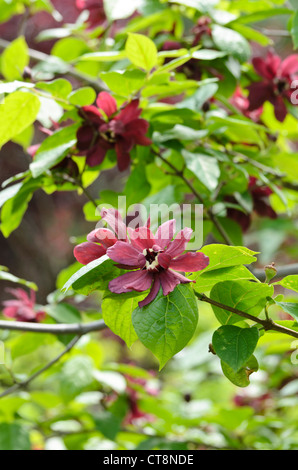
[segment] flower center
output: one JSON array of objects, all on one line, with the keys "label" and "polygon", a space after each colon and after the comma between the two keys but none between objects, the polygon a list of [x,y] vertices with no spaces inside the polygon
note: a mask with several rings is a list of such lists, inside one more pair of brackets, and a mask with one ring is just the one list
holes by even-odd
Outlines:
[{"label": "flower center", "polygon": [[288,88],[288,84],[287,80],[282,78],[278,78],[276,82],[276,85],[278,93],[281,94]]},{"label": "flower center", "polygon": [[143,252],[144,255],[146,260],[145,269],[150,271],[157,270],[158,270],[159,265],[158,258],[158,252],[155,251],[151,248],[147,249],[144,249]]}]

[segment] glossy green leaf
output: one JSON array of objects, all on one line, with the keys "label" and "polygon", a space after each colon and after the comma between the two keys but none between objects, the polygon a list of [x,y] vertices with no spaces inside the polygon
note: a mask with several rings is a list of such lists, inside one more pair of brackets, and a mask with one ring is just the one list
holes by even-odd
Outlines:
[{"label": "glossy green leaf", "polygon": [[125,49],[128,59],[136,66],[149,72],[153,67],[157,65],[157,49],[154,43],[151,39],[146,36],[140,34],[134,33],[129,33],[128,38],[126,42]]},{"label": "glossy green leaf", "polygon": [[1,62],[1,70],[3,75],[6,79],[11,81],[14,80],[21,79],[25,67],[29,64],[29,60],[28,47],[26,42],[23,36],[21,36],[16,39],[10,43],[10,44],[5,50],[2,55]]},{"label": "glossy green leaf", "polygon": [[0,147],[13,138],[18,135],[35,121],[40,107],[40,103],[38,97],[28,92],[17,91],[6,97],[4,102],[0,106]]},{"label": "glossy green leaf", "polygon": [[153,352],[160,362],[160,368],[164,367],[168,360],[185,347],[192,337],[196,328],[198,319],[198,311],[197,302],[192,290],[189,286],[183,285],[178,285],[168,296],[164,296],[161,289],[156,299],[143,308],[136,308],[132,316],[133,325],[138,337],[145,346]]},{"label": "glossy green leaf", "polygon": [[[240,281],[225,281],[215,284],[210,293],[210,298],[215,301],[221,304],[229,306],[254,316],[258,316],[261,312],[267,303],[267,297],[271,297],[274,292],[273,286],[246,280]],[[212,305],[212,307],[216,317],[221,324],[226,325],[231,325],[240,321],[242,321],[242,317],[225,309]]]},{"label": "glossy green leaf", "polygon": [[212,344],[215,351],[222,361],[232,368],[237,373],[249,359],[253,353],[257,344],[259,337],[259,333],[258,328],[254,327],[250,328],[241,328],[231,325],[220,326],[220,328],[214,332],[212,339]]},{"label": "glossy green leaf", "polygon": [[137,307],[139,302],[144,296],[132,294],[110,294],[104,298],[102,305],[102,310],[103,318],[106,324],[114,333],[122,338],[126,343],[129,348],[138,338],[132,323],[132,313]]},{"label": "glossy green leaf", "polygon": [[43,173],[58,163],[66,156],[69,151],[76,143],[76,132],[78,128],[78,124],[74,124],[67,127],[58,130],[53,134],[48,137],[43,141],[36,154],[33,161],[30,165],[30,169],[32,174],[35,178]]}]

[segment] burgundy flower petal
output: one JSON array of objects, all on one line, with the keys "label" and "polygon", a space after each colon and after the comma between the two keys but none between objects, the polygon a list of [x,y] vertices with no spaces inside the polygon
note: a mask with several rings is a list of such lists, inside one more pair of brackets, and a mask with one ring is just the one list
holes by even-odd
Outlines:
[{"label": "burgundy flower petal", "polygon": [[134,290],[138,292],[142,292],[147,290],[151,287],[152,281],[152,274],[145,270],[141,270],[143,271],[136,271],[132,273],[128,273],[130,274],[129,279],[124,281],[124,284],[125,288],[130,290]]},{"label": "burgundy flower petal", "polygon": [[249,101],[249,106],[248,111],[252,111],[257,109],[261,107],[264,103],[264,102],[269,100],[273,98],[272,97],[276,96],[274,95],[274,91],[273,84],[271,84],[263,82],[255,82],[253,83],[247,87],[249,91],[248,99]]},{"label": "burgundy flower petal", "polygon": [[105,114],[109,117],[113,115],[113,114],[117,112],[117,104],[115,99],[108,93],[104,91],[100,92],[97,98],[96,103],[99,109],[103,110]]},{"label": "burgundy flower petal", "polygon": [[170,265],[172,257],[167,254],[168,253],[163,252],[158,254],[158,262],[161,267],[165,269],[168,269]]},{"label": "burgundy flower petal", "polygon": [[119,240],[126,240],[127,238],[126,232],[127,230],[126,226],[119,212],[115,209],[114,208],[108,209],[103,208],[101,212],[101,217],[104,221],[108,223],[108,224],[117,235]]},{"label": "burgundy flower petal", "polygon": [[159,227],[155,235],[156,244],[160,246],[163,250],[166,247],[173,238],[174,234],[176,230],[176,221],[177,220],[173,219],[164,223],[160,226]]},{"label": "burgundy flower petal", "polygon": [[275,116],[278,121],[283,122],[286,117],[287,113],[287,108],[281,96],[274,96],[273,98],[269,100],[273,105],[274,107],[274,112]]},{"label": "burgundy flower petal", "polygon": [[86,162],[88,166],[93,167],[98,165],[102,163],[108,150],[110,147],[110,145],[104,141],[101,140],[89,150],[86,155]]},{"label": "burgundy flower petal", "polygon": [[117,156],[117,164],[119,171],[124,171],[129,167],[130,163],[130,158],[129,151],[132,149],[133,145],[133,141],[129,140],[130,141],[126,141],[123,139],[120,140],[115,143],[115,149]]},{"label": "burgundy flower petal", "polygon": [[199,271],[205,268],[209,265],[209,258],[200,252],[190,252],[183,255],[179,256],[171,261],[169,267],[175,270],[185,272],[194,272]]},{"label": "burgundy flower petal", "polygon": [[127,228],[130,237],[131,243],[137,250],[143,252],[143,250],[151,248],[156,244],[155,238],[153,234],[149,228],[147,227],[141,227],[135,230],[129,227]]},{"label": "burgundy flower petal", "polygon": [[137,266],[141,268],[145,265],[146,261],[145,257],[135,248],[131,245],[125,242],[119,241],[107,250],[107,255],[114,261],[121,264],[129,266]]},{"label": "burgundy flower petal", "polygon": [[172,257],[173,258],[181,254],[185,251],[187,243],[188,243],[192,235],[193,230],[189,228],[185,228],[179,232],[176,237],[168,246],[166,253]]},{"label": "burgundy flower petal", "polygon": [[75,247],[74,250],[74,255],[78,262],[82,264],[86,265],[92,261],[99,258],[105,254],[106,250],[103,246],[95,244],[96,243],[87,242],[83,242]]},{"label": "burgundy flower petal", "polygon": [[271,58],[264,60],[262,57],[257,57],[253,58],[252,63],[257,73],[262,77],[268,80],[272,80],[276,75],[278,67],[280,63],[280,59],[277,55],[278,60]]},{"label": "burgundy flower petal", "polygon": [[126,273],[112,280],[109,284],[109,288],[111,292],[120,294],[121,293],[129,292],[133,290],[136,290],[140,292],[149,289],[151,285],[152,281],[152,275],[147,272],[146,270],[142,271],[139,270],[127,273]]},{"label": "burgundy flower petal", "polygon": [[139,100],[133,100],[125,106],[115,118],[117,120],[119,120],[123,122],[121,123],[127,124],[131,121],[137,119],[140,115],[142,111],[139,107],[138,109],[139,104]]},{"label": "burgundy flower petal", "polygon": [[98,243],[102,244],[106,249],[114,245],[118,240],[115,236],[115,235],[111,230],[104,228],[100,228],[94,230],[87,235],[87,239],[89,242]]},{"label": "burgundy flower petal", "polygon": [[280,68],[282,77],[283,76],[288,76],[293,74],[297,72],[298,70],[298,54],[295,54],[288,56],[282,63]]},{"label": "burgundy flower petal", "polygon": [[83,151],[89,150],[89,149],[94,137],[94,129],[89,125],[87,124],[80,127],[77,132],[77,149]]},{"label": "burgundy flower petal", "polygon": [[88,106],[86,106],[82,107],[79,111],[79,115],[91,123],[98,125],[102,124],[104,122],[102,118],[102,116],[99,110],[96,106],[92,105]]},{"label": "burgundy flower petal", "polygon": [[155,299],[159,291],[160,287],[160,280],[158,276],[154,276],[154,281],[151,288],[149,293],[143,300],[138,303],[139,307],[141,308],[150,303]]},{"label": "burgundy flower petal", "polygon": [[166,296],[167,295],[174,290],[176,286],[180,284],[180,279],[176,276],[174,272],[167,270],[159,273],[159,277],[164,295]]}]

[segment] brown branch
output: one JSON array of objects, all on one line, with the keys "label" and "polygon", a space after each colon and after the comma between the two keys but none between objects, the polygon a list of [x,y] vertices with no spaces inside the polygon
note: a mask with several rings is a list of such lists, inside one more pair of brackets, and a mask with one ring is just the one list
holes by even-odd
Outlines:
[{"label": "brown branch", "polygon": [[[107,89],[106,85],[99,79],[95,79],[84,73],[78,70],[70,64],[66,62],[63,62],[67,68],[66,73],[83,82],[88,84],[94,88],[98,92],[102,91]],[[29,48],[28,52],[31,59],[40,62],[48,62],[50,59],[55,57],[36,50]],[[10,42],[0,38],[0,49],[6,49],[11,44]]]},{"label": "brown branch", "polygon": [[[192,183],[185,176],[183,170],[178,169],[170,162],[161,155],[161,153],[157,152],[152,149],[152,152],[162,160],[173,171],[175,176],[180,177],[189,188],[194,196],[199,200],[201,204],[204,204],[204,200],[194,187]],[[211,208],[206,208],[206,212],[209,219],[214,225],[224,240],[227,245],[233,245],[232,241],[214,214]]]},{"label": "brown branch", "polygon": [[28,332],[45,333],[57,335],[58,334],[75,334],[81,336],[94,331],[100,331],[107,328],[103,320],[99,320],[92,322],[86,323],[62,324],[53,324],[21,322],[17,321],[12,321],[0,320],[0,329],[7,330]]},{"label": "brown branch", "polygon": [[220,303],[206,296],[206,295],[195,292],[195,294],[199,300],[205,302],[222,309],[230,312],[259,324],[267,331],[271,330],[286,334],[295,338],[298,338],[298,332],[295,331],[283,326],[277,324],[270,318],[263,320],[256,317],[240,310]]},{"label": "brown branch", "polygon": [[82,335],[78,335],[70,341],[64,350],[57,356],[42,368],[36,372],[31,376],[27,379],[25,381],[16,383],[12,386],[0,394],[0,398],[2,398],[11,394],[21,389],[23,389],[27,388],[30,383],[39,376],[55,364],[66,354],[76,345],[79,340],[81,336]]}]

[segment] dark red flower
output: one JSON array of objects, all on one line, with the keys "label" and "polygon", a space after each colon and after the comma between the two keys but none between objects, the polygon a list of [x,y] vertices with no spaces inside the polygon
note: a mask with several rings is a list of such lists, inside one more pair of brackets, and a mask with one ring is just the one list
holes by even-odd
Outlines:
[{"label": "dark red flower", "polygon": [[195,26],[193,27],[192,32],[193,32],[195,36],[193,42],[193,46],[196,46],[201,40],[204,35],[212,36],[212,31],[210,25],[212,21],[209,17],[201,16],[198,20]]},{"label": "dark red flower", "polygon": [[80,11],[87,10],[89,11],[89,16],[87,20],[88,28],[93,29],[97,27],[102,25],[106,20],[106,17],[103,4],[103,0],[76,0],[76,5],[77,7]]},{"label": "dark red flower", "polygon": [[[272,190],[267,186],[258,184],[258,179],[250,175],[248,189],[251,195],[253,203],[253,211],[262,217],[268,217],[272,219],[276,219],[277,215],[270,205],[267,200],[271,193],[272,195]],[[245,213],[237,209],[233,208],[228,208],[227,213],[228,217],[236,221],[242,228],[244,232],[248,229],[251,223],[251,214]],[[228,196],[225,200],[232,203],[237,204],[237,200],[232,196]]]},{"label": "dark red flower", "polygon": [[258,108],[252,111],[249,111],[250,102],[249,101],[248,97],[244,96],[239,86],[238,86],[235,91],[231,99],[230,100],[231,104],[237,109],[242,112],[243,115],[256,122],[258,122],[263,111],[263,107]]},{"label": "dark red flower", "polygon": [[178,284],[194,282],[177,272],[195,272],[204,269],[209,263],[209,258],[200,252],[190,252],[183,254],[190,239],[192,234],[192,229],[188,228],[181,230],[172,242],[175,230],[175,220],[170,220],[159,227],[154,236],[148,227],[141,227],[135,230],[128,228],[128,232],[130,237],[130,243],[119,241],[107,250],[107,255],[114,261],[121,265],[124,269],[133,271],[124,274],[117,278],[112,280],[109,284],[110,291],[114,293],[122,293],[134,291],[141,292],[151,289],[149,293],[143,301],[139,302],[139,306],[142,307],[150,303],[157,295],[161,286],[165,296],[172,292]]},{"label": "dark red flower", "polygon": [[16,289],[7,289],[7,292],[9,292],[17,299],[7,300],[3,302],[4,309],[3,310],[3,315],[9,318],[13,318],[18,321],[29,322],[40,322],[44,320],[46,314],[42,311],[35,311],[35,294],[33,290],[30,291],[30,298],[27,293],[27,292],[20,288]]},{"label": "dark red flower", "polygon": [[121,172],[129,167],[130,160],[130,152],[135,145],[141,145],[146,146],[151,144],[151,140],[145,135],[149,129],[149,124],[146,120],[139,118],[142,110],[139,107],[139,100],[134,100],[125,105],[120,109],[117,108],[117,104],[114,98],[108,92],[100,92],[96,101],[97,106],[85,106],[80,111],[80,115],[84,118],[84,122],[77,132],[77,137],[78,141],[77,146],[80,155],[86,155],[86,161],[89,166],[94,166],[102,163],[108,150],[115,149],[117,156],[118,167]]},{"label": "dark red flower", "polygon": [[259,108],[268,100],[274,107],[276,119],[283,122],[287,114],[287,109],[284,100],[291,102],[291,96],[293,92],[293,88],[291,86],[294,80],[297,79],[296,73],[298,70],[298,54],[291,55],[284,60],[271,52],[268,52],[266,58],[258,57],[254,58],[252,62],[257,74],[263,78],[261,81],[255,82],[248,86],[249,94],[248,98],[249,102],[249,111],[253,111]]}]

